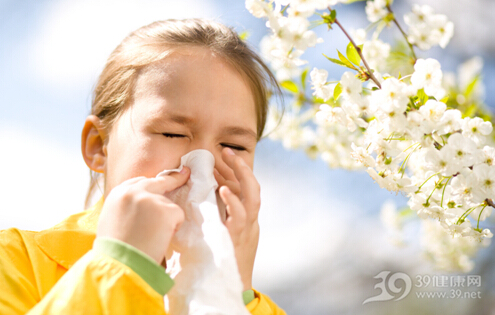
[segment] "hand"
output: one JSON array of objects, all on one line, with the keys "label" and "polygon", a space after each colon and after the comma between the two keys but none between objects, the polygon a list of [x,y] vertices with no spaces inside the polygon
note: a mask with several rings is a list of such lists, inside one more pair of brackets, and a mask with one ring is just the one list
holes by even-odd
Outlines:
[{"label": "hand", "polygon": [[171,191],[185,184],[189,178],[190,172],[189,168],[184,167],[182,172],[156,178],[139,177],[130,179],[120,184],[111,190],[106,199],[101,212],[97,229],[97,237],[111,237],[129,244],[147,254],[159,264],[163,262],[172,237],[179,228],[184,220],[184,210],[165,197],[163,193]]},{"label": "hand", "polygon": [[221,174],[215,170],[215,177],[220,187],[219,192],[221,199],[225,203],[228,215],[225,224],[231,237],[234,247],[238,267],[245,291],[252,288],[252,276],[254,264],[259,238],[259,231],[258,216],[260,205],[260,187],[251,169],[241,157],[235,155],[231,149],[225,148],[222,152],[222,158],[226,164],[230,167],[230,173]]}]

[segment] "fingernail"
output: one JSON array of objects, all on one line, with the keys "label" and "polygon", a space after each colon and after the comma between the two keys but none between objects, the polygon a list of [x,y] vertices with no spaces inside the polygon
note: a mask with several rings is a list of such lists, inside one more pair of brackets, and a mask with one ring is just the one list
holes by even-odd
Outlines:
[{"label": "fingernail", "polygon": [[225,192],[223,193],[230,194],[231,193],[230,189],[226,186],[222,186],[221,189]]},{"label": "fingernail", "polygon": [[230,155],[235,155],[235,154],[231,148],[226,148],[227,154]]},{"label": "fingernail", "polygon": [[180,172],[180,174],[186,174],[187,173],[187,169],[184,167],[183,167]]}]

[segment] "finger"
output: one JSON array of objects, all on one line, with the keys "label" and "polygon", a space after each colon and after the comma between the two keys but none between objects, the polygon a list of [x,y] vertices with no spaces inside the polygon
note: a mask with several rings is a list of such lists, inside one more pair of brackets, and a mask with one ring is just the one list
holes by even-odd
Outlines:
[{"label": "finger", "polygon": [[259,211],[260,203],[260,187],[251,169],[241,157],[235,155],[235,153],[229,148],[227,148],[222,151],[222,157],[228,166],[231,167],[235,175],[239,182],[242,194],[240,199],[248,212],[249,217],[253,220],[256,219]]},{"label": "finger", "polygon": [[134,177],[126,180],[119,185],[132,185],[136,183],[145,179],[147,178],[143,176],[138,176],[140,177]]},{"label": "finger", "polygon": [[175,204],[166,204],[167,214],[167,216],[173,224],[173,234],[174,234],[179,230],[183,223],[185,219],[185,213],[183,209],[179,206]]},{"label": "finger", "polygon": [[155,178],[151,178],[147,179],[145,183],[143,183],[145,189],[150,192],[158,194],[163,194],[167,192],[171,191],[185,184],[189,178],[190,174],[190,170],[187,166],[182,168],[181,172],[174,172],[168,175],[159,176]]},{"label": "finger", "polygon": [[[225,179],[218,171],[215,167],[214,172],[214,176],[217,182],[219,187],[224,186],[228,186],[230,190],[240,198],[241,189],[239,183],[236,179],[235,181]],[[232,173],[233,175],[233,170]]]},{"label": "finger", "polygon": [[222,199],[226,206],[228,217],[225,224],[228,229],[230,233],[237,235],[242,231],[246,223],[246,212],[242,203],[236,195],[231,192],[227,186],[222,186],[219,192]]},{"label": "finger", "polygon": [[[231,167],[230,167],[224,163],[218,163],[215,167],[215,168],[220,175],[221,175],[223,179],[228,180],[226,181],[238,182],[236,177],[235,176],[234,172]],[[224,160],[223,156],[222,159]],[[223,152],[225,149],[222,151]]]}]

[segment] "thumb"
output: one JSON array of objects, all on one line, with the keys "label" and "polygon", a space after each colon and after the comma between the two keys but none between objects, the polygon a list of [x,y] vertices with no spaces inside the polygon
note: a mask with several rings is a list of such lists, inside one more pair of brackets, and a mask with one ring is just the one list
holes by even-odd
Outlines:
[{"label": "thumb", "polygon": [[152,191],[156,193],[162,194],[174,190],[179,187],[183,186],[189,178],[190,174],[190,169],[184,166],[180,172],[173,172],[167,175],[161,175],[157,177],[152,179],[156,185],[153,185]]}]

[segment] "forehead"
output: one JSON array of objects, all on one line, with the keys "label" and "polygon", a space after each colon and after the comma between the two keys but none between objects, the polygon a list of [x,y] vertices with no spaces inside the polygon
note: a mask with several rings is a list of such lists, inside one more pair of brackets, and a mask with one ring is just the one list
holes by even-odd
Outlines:
[{"label": "forehead", "polygon": [[[134,106],[147,99],[145,108],[150,111],[158,111],[162,110],[186,112],[197,109],[202,105],[209,106],[210,111],[227,111],[233,114],[241,114],[248,120],[253,117],[256,125],[256,111],[254,97],[247,80],[241,73],[224,59],[206,48],[194,47],[188,47],[174,51],[163,60],[143,68],[138,75],[134,88],[133,99]],[[153,102],[149,99],[158,99],[162,101]]]}]

